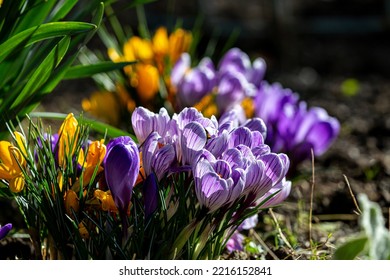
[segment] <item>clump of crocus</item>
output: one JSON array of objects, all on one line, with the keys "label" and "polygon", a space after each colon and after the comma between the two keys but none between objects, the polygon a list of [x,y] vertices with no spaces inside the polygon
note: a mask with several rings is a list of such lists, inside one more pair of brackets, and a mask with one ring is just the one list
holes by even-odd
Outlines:
[{"label": "clump of crocus", "polygon": [[216,67],[209,57],[203,58],[197,66],[191,68],[191,59],[188,53],[184,53],[177,62],[172,70],[171,77],[172,84],[176,92],[176,109],[179,110],[187,106],[194,106],[208,116],[214,115],[219,116],[233,108],[238,109],[241,104],[246,103],[248,98],[253,98],[256,89],[264,77],[266,66],[263,59],[258,58],[252,63],[248,55],[237,48],[231,48],[222,58]]},{"label": "clump of crocus", "polygon": [[288,154],[292,162],[292,171],[303,161],[311,158],[311,150],[315,156],[319,156],[326,152],[339,134],[340,125],[337,119],[328,115],[325,109],[318,107],[308,107],[305,101],[300,100],[298,94],[289,89],[283,88],[279,83],[270,84],[264,81],[259,88],[255,100],[255,115],[261,118],[266,122],[268,130],[266,141],[273,151],[282,152]]},{"label": "clump of crocus", "polygon": [[[194,108],[186,108],[170,117],[163,107],[158,114],[141,107],[137,107],[132,116],[133,128],[139,141],[143,168],[147,177],[143,184],[143,192],[145,207],[145,216],[149,217],[159,207],[166,207],[170,217],[176,217],[175,212],[181,207],[181,215],[188,211],[187,206],[181,204],[182,198],[176,196],[177,188],[185,190],[186,201],[195,212],[191,214],[187,223],[183,224],[182,230],[171,246],[170,257],[180,256],[187,240],[192,237],[199,242],[188,252],[192,258],[198,258],[207,252],[205,247],[212,246],[212,240],[220,240],[221,244],[226,244],[226,234],[233,233],[235,227],[239,225],[248,214],[266,208],[275,206],[286,199],[291,189],[291,184],[285,177],[289,167],[289,160],[286,155],[273,153],[268,145],[263,142],[267,131],[265,123],[259,118],[250,119],[240,125],[236,118],[238,114],[235,110],[225,113],[218,122],[215,117],[207,118]],[[232,224],[222,234],[216,230],[226,222]],[[166,195],[164,202],[157,203],[157,192],[162,196]],[[182,183],[172,189],[177,179]],[[199,227],[204,229],[200,232],[195,230]]]},{"label": "clump of crocus", "polygon": [[119,126],[121,117],[126,116],[135,109],[135,105],[158,109],[160,103],[156,102],[161,88],[164,88],[163,98],[173,99],[171,96],[165,96],[171,94],[170,85],[170,72],[172,67],[176,62],[181,54],[189,50],[192,40],[192,33],[181,28],[177,28],[170,35],[165,27],[159,27],[155,32],[151,39],[138,36],[133,36],[126,41],[123,46],[108,49],[108,54],[111,60],[115,62],[136,62],[132,65],[129,65],[124,68],[124,73],[125,77],[110,82],[115,85],[103,92],[94,92],[89,99],[84,99],[82,102],[83,109],[88,112],[112,125]]},{"label": "clump of crocus", "polygon": [[264,80],[266,65],[264,59],[258,58],[251,62],[248,55],[237,48],[232,48],[221,59],[217,68],[209,58],[203,58],[197,66],[191,68],[191,59],[188,53],[183,54],[174,67],[171,74],[172,83],[176,91],[176,109],[180,110],[187,106],[194,106],[208,116],[214,115],[219,116],[233,109],[239,112],[238,117],[239,124],[245,122],[248,117],[258,117],[264,120],[268,130],[265,142],[276,152],[283,152],[290,156],[291,162],[291,174],[301,162],[311,157],[311,149],[315,156],[320,156],[328,149],[339,133],[340,125],[337,119],[328,115],[325,109],[318,107],[309,108],[305,101],[300,100],[298,94],[289,89],[285,89],[278,83],[270,84]]}]

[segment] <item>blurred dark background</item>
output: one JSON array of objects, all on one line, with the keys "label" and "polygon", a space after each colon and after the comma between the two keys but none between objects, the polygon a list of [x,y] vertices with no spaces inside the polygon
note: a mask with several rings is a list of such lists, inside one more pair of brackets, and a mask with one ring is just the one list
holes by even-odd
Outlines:
[{"label": "blurred dark background", "polygon": [[[269,67],[268,75],[305,68],[312,68],[318,75],[339,75],[363,77],[367,75],[382,75],[387,77],[389,73],[390,55],[388,55],[390,44],[389,32],[390,28],[390,0],[236,0],[202,0],[190,1],[168,0],[158,0],[145,5],[145,10],[149,28],[153,30],[162,24],[171,28],[180,21],[185,28],[193,29],[195,24],[200,22],[203,34],[199,49],[200,53],[211,40],[218,40],[216,47],[220,48],[231,36],[236,38],[234,45],[241,48],[253,56],[261,56],[265,58]],[[121,20],[136,28],[138,21],[135,9],[121,9],[126,1],[120,1],[115,4]]]}]

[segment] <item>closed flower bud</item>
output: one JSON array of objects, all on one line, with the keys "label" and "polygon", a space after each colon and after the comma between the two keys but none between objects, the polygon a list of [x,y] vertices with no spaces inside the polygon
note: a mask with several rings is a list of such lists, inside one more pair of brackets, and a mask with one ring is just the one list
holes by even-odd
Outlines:
[{"label": "closed flower bud", "polygon": [[131,138],[127,136],[123,136],[111,140],[107,146],[107,154],[104,163],[106,181],[119,211],[122,215],[126,215],[130,202],[134,185],[137,179],[140,167],[140,163],[139,152],[137,146]]}]

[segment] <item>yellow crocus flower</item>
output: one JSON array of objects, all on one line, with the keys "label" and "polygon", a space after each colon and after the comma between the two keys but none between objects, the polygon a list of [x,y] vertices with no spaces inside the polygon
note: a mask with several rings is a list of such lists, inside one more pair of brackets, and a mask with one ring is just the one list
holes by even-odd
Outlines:
[{"label": "yellow crocus flower", "polygon": [[23,173],[20,166],[25,166],[26,162],[24,157],[21,151],[17,147],[13,146],[10,142],[6,141],[0,141],[0,179],[8,180],[10,190],[15,193],[22,191],[24,187],[25,183]]},{"label": "yellow crocus flower", "polygon": [[73,212],[77,213],[79,210],[79,200],[77,194],[72,190],[67,190],[64,196],[64,201],[66,213],[71,217],[74,218]]},{"label": "yellow crocus flower", "polygon": [[168,54],[169,45],[168,34],[167,29],[164,27],[159,27],[156,31],[154,35],[152,40],[153,44],[153,48],[155,55],[160,56],[164,56]]},{"label": "yellow crocus flower", "polygon": [[84,111],[88,112],[94,116],[111,125],[115,126],[119,124],[120,118],[120,105],[118,99],[113,92],[103,91],[105,92],[93,92],[89,99],[85,98],[82,101],[82,107]]},{"label": "yellow crocus flower", "polygon": [[86,223],[83,221],[79,223],[78,227],[80,235],[82,238],[87,239],[89,238],[89,232],[87,228],[86,227]]},{"label": "yellow crocus flower", "polygon": [[62,124],[60,128],[58,133],[60,136],[58,141],[59,145],[58,156],[59,165],[62,166],[65,164],[65,158],[73,155],[75,151],[76,147],[76,143],[78,138],[77,132],[78,128],[78,120],[74,117],[73,113],[69,113]]},{"label": "yellow crocus flower", "polygon": [[98,167],[97,174],[99,174],[103,169],[104,168],[99,165],[102,163],[106,153],[106,147],[104,144],[104,140],[99,140],[101,141],[93,141],[89,146],[88,151],[84,165],[85,168],[83,176],[83,186],[85,186],[89,184],[92,177],[95,171],[96,167]]},{"label": "yellow crocus flower", "polygon": [[103,211],[118,212],[118,210],[116,206],[113,198],[110,191],[95,190],[94,195],[94,197],[98,199],[101,203],[101,206]]},{"label": "yellow crocus flower", "polygon": [[152,61],[154,56],[152,45],[152,44],[149,40],[143,39],[137,36],[133,36],[125,43],[123,53],[124,51],[124,57],[126,61],[130,61],[139,60],[142,62],[147,63]]},{"label": "yellow crocus flower", "polygon": [[158,93],[159,89],[159,73],[156,67],[148,64],[138,64],[137,67],[137,80],[136,89],[139,96],[142,101],[146,102],[154,98],[157,93]]},{"label": "yellow crocus flower", "polygon": [[178,59],[183,52],[188,52],[190,45],[192,41],[192,34],[184,29],[179,28],[173,32],[169,37],[169,56],[172,64],[174,64]]}]

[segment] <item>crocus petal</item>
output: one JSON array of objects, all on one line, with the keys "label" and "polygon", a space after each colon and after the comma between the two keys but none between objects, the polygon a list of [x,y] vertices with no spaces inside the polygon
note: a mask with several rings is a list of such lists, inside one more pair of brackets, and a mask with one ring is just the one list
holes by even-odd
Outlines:
[{"label": "crocus petal", "polygon": [[322,155],[329,147],[337,135],[339,130],[339,126],[337,121],[333,118],[328,121],[320,122],[314,124],[308,132],[305,140],[313,145],[314,152],[316,156]]},{"label": "crocus petal", "polygon": [[229,138],[229,148],[233,148],[241,144],[250,147],[252,146],[252,134],[250,130],[248,128],[244,127],[237,127],[239,128],[235,129],[230,133]]},{"label": "crocus petal", "polygon": [[132,126],[135,134],[140,144],[142,144],[145,140],[153,131],[157,131],[162,138],[167,134],[169,128],[170,118],[166,109],[165,108],[161,108],[158,114],[156,114],[143,107],[137,107],[132,114],[131,121],[132,119]]},{"label": "crocus petal", "polygon": [[246,53],[242,51],[238,48],[231,48],[231,49],[227,51],[220,61],[218,67],[218,68],[221,72],[224,71],[235,71],[243,73],[250,67],[251,63],[249,57]]},{"label": "crocus petal", "polygon": [[236,231],[227,242],[226,244],[226,248],[229,252],[238,251],[242,251],[244,250],[243,243],[245,239],[244,235],[243,235],[237,231]]},{"label": "crocus petal", "polygon": [[208,140],[206,144],[205,148],[213,154],[217,158],[221,156],[224,151],[228,148],[228,135],[227,131],[223,131],[225,132],[215,137]]},{"label": "crocus petal", "polygon": [[257,161],[252,161],[246,170],[246,174],[245,185],[244,193],[247,194],[251,193],[256,194],[259,192],[259,189],[262,185],[263,179],[263,175],[265,167],[264,163],[261,161],[259,161],[255,160]]},{"label": "crocus petal", "polygon": [[264,209],[276,206],[282,202],[287,198],[291,191],[291,181],[288,181],[284,179],[279,184],[274,187],[262,197],[258,199],[257,204],[263,203],[261,206],[261,209]]},{"label": "crocus petal", "polygon": [[198,199],[203,206],[207,208],[211,212],[213,212],[219,208],[224,204],[225,204],[228,197],[228,191],[226,181],[220,178],[218,174],[214,173],[207,173],[201,178],[201,182],[200,186],[196,186],[196,194]]},{"label": "crocus petal", "polygon": [[58,141],[59,145],[58,156],[58,161],[61,166],[65,163],[66,158],[71,157],[75,151],[76,147],[76,143],[78,138],[78,120],[74,117],[73,112],[67,115],[58,132],[60,136]]},{"label": "crocus petal", "polygon": [[254,118],[246,121],[243,125],[245,127],[246,127],[253,132],[256,131],[260,133],[262,136],[264,140],[266,137],[267,128],[266,125],[262,119],[258,118]]},{"label": "crocus petal", "polygon": [[170,75],[171,81],[171,82],[174,86],[178,86],[178,85],[183,78],[186,72],[190,69],[191,63],[191,58],[189,54],[187,53],[182,53],[180,57],[177,61],[172,69],[171,76]]},{"label": "crocus petal", "polygon": [[25,182],[25,180],[23,176],[19,176],[19,177],[12,178],[9,182],[9,188],[13,193],[17,193],[21,192],[24,188]]},{"label": "crocus petal", "polygon": [[146,139],[143,144],[142,147],[142,166],[144,170],[146,175],[148,175],[152,173],[153,172],[152,167],[152,161],[155,154],[157,150],[159,136],[157,132],[152,132]]},{"label": "crocus petal", "polygon": [[239,169],[234,169],[231,176],[233,180],[233,184],[229,189],[229,193],[228,202],[233,203],[240,197],[244,190],[245,184],[245,174],[244,170],[237,168]]},{"label": "crocus petal", "polygon": [[212,165],[214,170],[221,178],[228,179],[231,175],[232,171],[230,166],[227,161],[222,160],[218,160],[212,163]]},{"label": "crocus petal", "polygon": [[10,223],[6,224],[4,226],[0,226],[0,240],[4,238],[9,232],[12,228],[12,224]]},{"label": "crocus petal", "polygon": [[256,214],[254,215],[249,217],[244,220],[238,228],[237,230],[248,230],[254,228],[255,228],[258,223],[258,214]]},{"label": "crocus petal", "polygon": [[272,180],[273,184],[275,184],[279,183],[281,179],[285,176],[287,172],[287,168],[282,160],[286,160],[285,159],[284,155],[283,158],[279,157],[279,155],[274,153],[270,153],[262,156],[261,159],[264,162],[265,166],[265,175]]},{"label": "crocus petal", "polygon": [[219,109],[224,112],[230,109],[235,105],[243,100],[245,96],[245,78],[242,74],[238,72],[234,73],[227,72],[223,76],[219,82],[218,87],[218,93],[216,96],[216,102]]},{"label": "crocus petal", "polygon": [[226,150],[223,154],[221,158],[227,161],[231,167],[235,168],[236,167],[244,168],[246,164],[246,162],[242,154],[238,149],[234,148]]},{"label": "crocus petal", "polygon": [[257,88],[260,87],[261,83],[262,82],[265,75],[266,69],[267,68],[265,60],[261,58],[257,58],[253,61],[252,65],[254,66],[252,68],[247,70],[246,75],[247,78],[250,83],[254,84]]},{"label": "crocus petal", "polygon": [[114,199],[116,205],[122,213],[126,213],[131,200],[132,190],[135,182],[138,176],[140,165],[139,152],[137,146],[130,137],[125,136],[119,137],[113,140],[113,144],[109,146],[105,160],[105,175],[108,186]]},{"label": "crocus petal", "polygon": [[156,152],[152,162],[152,167],[156,175],[157,175],[158,181],[160,181],[168,171],[171,166],[175,160],[176,156],[174,148],[171,144],[167,144],[169,145],[166,145],[161,148]]},{"label": "crocus petal", "polygon": [[204,129],[199,123],[195,122],[191,122],[184,127],[181,139],[182,159],[183,164],[193,164],[193,162],[200,153],[204,147],[208,138]]}]

